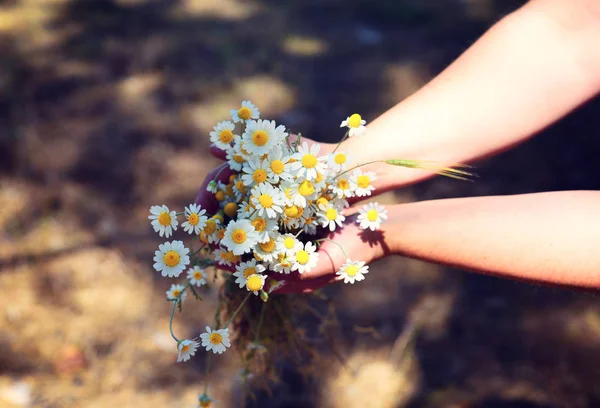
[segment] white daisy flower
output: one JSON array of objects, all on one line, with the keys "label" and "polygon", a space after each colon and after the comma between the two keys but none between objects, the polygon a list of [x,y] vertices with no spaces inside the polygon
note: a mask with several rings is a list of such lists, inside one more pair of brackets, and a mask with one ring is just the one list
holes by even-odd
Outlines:
[{"label": "white daisy flower", "polygon": [[333,180],[334,183],[330,187],[335,194],[340,198],[349,198],[355,196],[354,185],[351,183],[346,175],[338,177]]},{"label": "white daisy flower", "polygon": [[251,202],[258,212],[258,216],[266,216],[272,219],[277,218],[277,214],[283,212],[284,198],[280,190],[275,188],[270,183],[261,183],[252,188],[251,193]]},{"label": "white daisy flower", "polygon": [[320,223],[322,227],[327,228],[332,232],[335,231],[336,227],[342,227],[342,224],[346,217],[341,213],[341,208],[333,205],[332,203],[328,203],[318,214]]},{"label": "white daisy flower", "polygon": [[317,172],[317,176],[316,177],[312,182],[314,186],[316,191],[318,192],[326,190],[329,176],[329,170],[328,172],[326,168],[325,172]]},{"label": "white daisy flower", "polygon": [[293,164],[289,162],[291,156],[287,155],[282,146],[280,146],[273,149],[269,154],[266,160],[267,160],[268,181],[276,185],[280,180],[292,181],[293,177],[291,168]]},{"label": "white daisy flower", "polygon": [[291,197],[291,202],[295,205],[302,207],[307,207],[307,200],[312,200],[316,199],[318,191],[316,190],[313,182],[308,180],[303,180],[298,183],[293,183],[289,189],[289,194]]},{"label": "white daisy flower", "polygon": [[339,152],[328,154],[328,167],[335,171],[340,172],[346,170],[349,163],[351,162],[352,158],[351,156],[344,152],[339,151]]},{"label": "white daisy flower", "polygon": [[291,157],[297,161],[291,163],[290,169],[295,172],[296,177],[304,178],[309,181],[314,180],[317,176],[317,172],[325,173],[326,166],[325,164],[326,156],[318,157],[320,149],[320,144],[314,144],[309,147],[305,141],[301,146],[298,146],[298,151]]},{"label": "white daisy flower", "polygon": [[304,244],[302,249],[298,250],[295,254],[290,257],[290,261],[292,262],[292,271],[297,271],[301,274],[305,272],[305,271],[309,271],[316,266],[318,259],[319,254],[316,251],[317,248],[316,245],[309,241]]},{"label": "white daisy flower", "polygon": [[254,213],[255,209],[253,205],[250,202],[246,201],[242,201],[239,205],[237,213],[238,215],[238,219],[242,219],[250,217],[251,214]]},{"label": "white daisy flower", "polygon": [[187,292],[185,292],[185,287],[184,285],[176,284],[172,284],[169,290],[167,291],[166,292],[167,300],[172,301],[178,300],[179,303],[183,303],[187,296]]},{"label": "white daisy flower", "polygon": [[213,193],[211,194],[215,194],[217,191],[217,182],[214,180],[213,180],[209,182],[206,189],[208,190],[206,191]]},{"label": "white daisy flower", "polygon": [[246,121],[250,119],[258,119],[260,114],[259,110],[254,104],[249,101],[242,101],[240,109],[236,110],[229,110],[233,121],[235,123]]},{"label": "white daisy flower", "polygon": [[206,274],[205,270],[201,268],[198,266],[194,266],[194,267],[188,270],[187,277],[191,285],[195,285],[199,287],[203,286],[207,283],[205,274]]},{"label": "white daisy flower", "polygon": [[268,153],[275,146],[281,142],[275,128],[275,122],[266,120],[250,120],[246,122],[246,127],[242,137],[244,150],[253,155],[257,156],[261,156]]},{"label": "white daisy flower", "polygon": [[158,232],[161,237],[166,236],[164,237],[168,238],[172,235],[173,231],[177,229],[178,223],[176,213],[175,211],[170,211],[166,205],[160,206],[151,206],[150,211],[151,215],[147,218],[151,220],[151,224],[153,227],[155,232]]},{"label": "white daisy flower", "polygon": [[288,256],[295,254],[299,250],[303,248],[302,243],[296,238],[294,234],[288,233],[279,236],[276,242],[279,251],[284,253]]},{"label": "white daisy flower", "polygon": [[310,217],[308,218],[307,218],[303,227],[303,232],[309,235],[313,235],[317,234],[317,225],[318,227],[317,219],[314,217]]},{"label": "white daisy flower", "polygon": [[247,157],[240,151],[239,145],[235,145],[233,149],[228,149],[226,155],[226,159],[228,164],[231,169],[238,172],[242,170],[243,164],[247,161]]},{"label": "white daisy flower", "polygon": [[253,274],[248,277],[246,282],[246,286],[247,290],[253,292],[254,295],[258,295],[259,291],[263,289],[265,282],[265,281],[267,277],[265,275],[257,274]]},{"label": "white daisy flower", "polygon": [[258,235],[258,242],[264,242],[268,241],[270,237],[270,233],[278,230],[278,223],[277,219],[270,219],[265,216],[261,216],[255,215],[250,219],[251,223],[254,227]]},{"label": "white daisy flower", "polygon": [[225,234],[221,242],[222,244],[226,246],[228,250],[232,251],[234,255],[241,255],[250,252],[254,246],[258,243],[258,235],[255,230],[250,221],[243,218],[242,220],[230,221],[226,229]]},{"label": "white daisy flower", "polygon": [[280,221],[282,221],[286,227],[297,228],[302,217],[304,212],[304,207],[293,204],[292,205],[286,206],[283,213],[282,217],[280,217]]},{"label": "white daisy flower", "polygon": [[248,277],[257,274],[263,273],[266,269],[262,264],[258,263],[256,259],[252,259],[246,262],[242,262],[236,266],[236,272],[233,273],[233,276],[236,277],[235,283],[239,285],[240,289],[247,285],[246,284]]},{"label": "white daisy flower", "polygon": [[221,149],[226,150],[231,149],[231,144],[234,140],[235,134],[234,136],[235,125],[230,121],[221,121],[214,127],[212,132],[210,132],[210,138],[211,142]]},{"label": "white daisy flower", "polygon": [[206,224],[208,217],[204,215],[207,211],[203,209],[202,210],[200,205],[192,204],[185,208],[185,212],[186,222],[182,223],[182,227],[185,232],[192,234],[198,235],[202,229],[206,226]]},{"label": "white daisy flower", "polygon": [[202,242],[209,243],[213,244],[219,241],[218,231],[220,226],[220,219],[212,217],[207,220],[205,225],[200,234],[200,239]]},{"label": "white daisy flower", "polygon": [[184,362],[189,360],[193,356],[194,356],[196,351],[200,344],[196,341],[187,339],[179,342],[178,345],[178,355],[177,362]]},{"label": "white daisy flower", "polygon": [[349,131],[349,135],[350,137],[362,135],[366,130],[366,126],[365,128],[366,121],[362,119],[361,115],[355,113],[349,117],[341,123],[340,127],[348,127]]},{"label": "white daisy flower", "polygon": [[277,259],[271,262],[270,267],[271,270],[280,273],[287,274],[291,273],[292,262],[290,260],[283,252],[278,255]]},{"label": "white daisy flower", "polygon": [[241,177],[239,177],[234,180],[234,183],[233,187],[235,198],[238,203],[245,197],[248,191],[248,189],[244,183]]},{"label": "white daisy flower", "polygon": [[359,223],[361,229],[369,229],[373,231],[379,229],[383,221],[387,220],[388,216],[387,209],[375,202],[376,203],[370,203],[364,206],[359,210],[359,214],[357,218],[357,223]]},{"label": "white daisy flower", "polygon": [[173,241],[171,242],[166,242],[159,245],[159,249],[155,253],[153,267],[165,277],[178,277],[190,262],[189,256],[187,254],[189,253],[189,249],[185,247],[182,241]]},{"label": "white daisy flower", "polygon": [[373,181],[376,180],[376,174],[373,172],[364,172],[360,169],[356,169],[351,176],[350,181],[355,192],[356,196],[360,197],[367,196],[371,195],[371,191],[375,190],[375,188],[372,184]]},{"label": "white daisy flower", "polygon": [[219,265],[224,266],[231,266],[237,263],[240,257],[236,255],[234,255],[232,251],[228,251],[221,247],[215,250],[214,255],[216,260]]},{"label": "white daisy flower", "polygon": [[216,354],[221,354],[226,351],[226,348],[231,346],[230,342],[228,329],[213,330],[208,326],[206,326],[206,333],[202,333],[200,337],[202,341],[202,346],[206,348],[206,351],[212,351]]},{"label": "white daisy flower", "polygon": [[276,245],[276,241],[279,233],[274,232],[276,233],[272,233],[268,241],[258,243],[254,249],[255,253],[262,261],[266,262],[270,262],[278,256],[279,252]]},{"label": "white daisy flower", "polygon": [[345,263],[336,274],[343,278],[344,283],[350,283],[352,284],[356,281],[360,281],[365,279],[364,274],[368,273],[368,266],[365,266],[365,261],[352,261],[348,258]]},{"label": "white daisy flower", "polygon": [[266,182],[268,177],[268,171],[267,162],[262,160],[259,158],[252,158],[245,163],[242,168],[244,174],[242,174],[242,179],[245,185],[251,187],[257,184],[260,184]]}]

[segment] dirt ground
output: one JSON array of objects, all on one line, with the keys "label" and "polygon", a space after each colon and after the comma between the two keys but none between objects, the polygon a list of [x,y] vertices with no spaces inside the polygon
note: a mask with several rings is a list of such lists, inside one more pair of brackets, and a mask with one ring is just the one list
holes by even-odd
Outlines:
[{"label": "dirt ground", "polygon": [[[339,136],[338,122],[350,112],[361,112],[369,120],[423,85],[501,16],[517,7],[519,1],[469,0],[94,0],[0,0],[0,407],[194,407],[204,379],[203,356],[179,365],[168,328],[170,305],[162,299],[170,283],[152,271],[152,254],[159,241],[146,220],[149,206],[161,203],[180,208],[194,199],[201,179],[217,162],[207,154],[209,129],[243,99],[252,99],[264,115],[316,139],[330,142]],[[515,407],[587,408],[600,406],[600,302],[595,294],[507,281],[395,257],[371,265],[373,272],[361,285],[328,288],[339,315],[335,350],[321,346],[322,358],[310,378],[302,377],[302,367],[281,356],[273,356],[280,370],[280,380],[271,382],[272,394],[257,390],[248,407]],[[462,196],[599,188],[600,100],[595,100],[522,146],[476,166],[481,177],[475,184],[437,179],[382,197],[384,203]],[[242,407],[239,356],[233,351],[216,358],[209,392],[225,407]],[[187,309],[176,321],[175,330],[183,336],[197,336],[214,315],[215,289],[205,292],[206,303]]]}]

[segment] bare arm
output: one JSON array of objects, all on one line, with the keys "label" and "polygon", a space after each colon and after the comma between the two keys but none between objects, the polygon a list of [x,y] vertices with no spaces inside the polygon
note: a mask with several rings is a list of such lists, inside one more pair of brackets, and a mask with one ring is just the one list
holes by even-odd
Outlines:
[{"label": "bare arm", "polygon": [[[353,138],[344,143],[344,149],[350,151],[358,164],[373,160],[397,158],[436,160],[446,162],[466,162],[494,154],[521,142],[563,116],[596,94],[600,91],[600,0],[534,0],[497,23],[450,66],[423,88],[379,117],[368,126],[368,146],[363,138]],[[371,169],[381,172],[379,188],[386,190],[419,181],[431,175],[423,171],[392,169],[388,166],[372,165]]]}]

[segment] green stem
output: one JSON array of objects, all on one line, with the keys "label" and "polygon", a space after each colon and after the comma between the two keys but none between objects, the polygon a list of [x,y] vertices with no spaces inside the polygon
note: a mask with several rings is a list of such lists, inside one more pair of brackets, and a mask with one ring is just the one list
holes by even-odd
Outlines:
[{"label": "green stem", "polygon": [[178,302],[179,301],[175,300],[173,302],[173,306],[170,318],[170,333],[174,340],[178,343],[181,341],[174,335],[173,328],[173,322],[175,310]]},{"label": "green stem", "polygon": [[345,134],[341,140],[338,143],[334,149],[331,154],[335,153],[341,144],[342,142],[346,140],[349,134],[349,130],[347,130]]},{"label": "green stem", "polygon": [[228,327],[228,326],[231,322],[234,319],[245,303],[249,298],[252,294],[252,292],[251,291],[241,303],[230,318],[229,319],[224,326],[224,329]]},{"label": "green stem", "polygon": [[367,165],[376,163],[385,162],[385,160],[376,160],[374,161],[370,161],[353,167],[345,171],[340,173],[333,178],[334,179],[336,179],[342,175],[347,173],[357,168]]},{"label": "green stem", "polygon": [[350,258],[344,250],[342,246],[338,243],[330,239],[326,238],[322,238],[322,239],[315,240],[314,242],[328,241],[331,242],[339,247],[343,253],[346,258],[346,259],[350,259]]}]

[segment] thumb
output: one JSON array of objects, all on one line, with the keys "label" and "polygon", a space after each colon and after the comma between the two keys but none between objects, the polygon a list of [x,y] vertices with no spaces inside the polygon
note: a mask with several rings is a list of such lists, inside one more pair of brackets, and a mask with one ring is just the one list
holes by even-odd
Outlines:
[{"label": "thumb", "polygon": [[304,272],[301,277],[302,280],[308,279],[312,279],[328,275],[335,274],[341,265],[345,264],[346,257],[339,246],[329,241],[324,241],[318,251],[318,258],[316,266],[309,271]]}]

